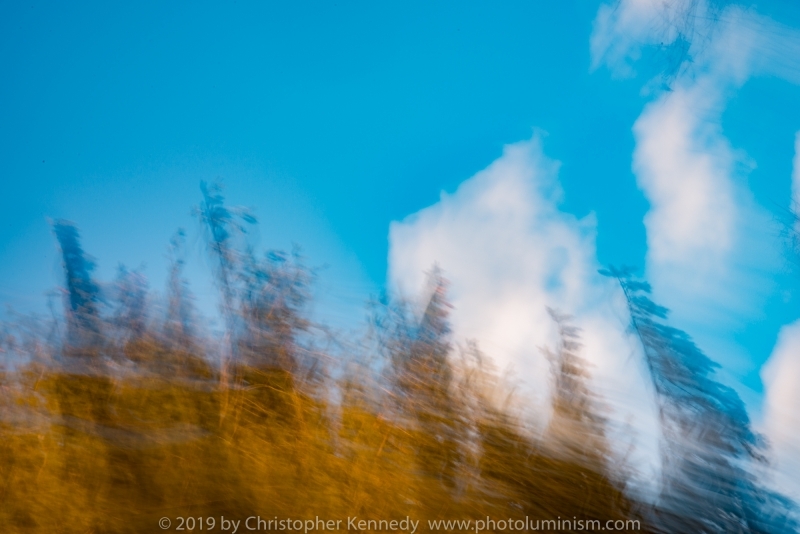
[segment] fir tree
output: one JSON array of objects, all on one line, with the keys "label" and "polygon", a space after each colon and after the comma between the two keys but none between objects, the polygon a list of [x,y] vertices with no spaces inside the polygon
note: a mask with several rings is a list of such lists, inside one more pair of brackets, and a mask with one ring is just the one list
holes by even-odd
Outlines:
[{"label": "fir tree", "polygon": [[65,312],[68,330],[67,335],[68,345],[74,348],[85,348],[98,346],[101,340],[101,320],[99,310],[99,289],[91,275],[95,267],[93,262],[85,255],[80,243],[79,232],[73,223],[63,220],[57,220],[52,224],[61,249],[63,266],[65,274],[67,290],[65,302]]},{"label": "fir tree", "polygon": [[744,404],[734,390],[716,381],[713,374],[719,366],[705,355],[686,333],[666,324],[668,310],[654,303],[650,297],[651,289],[647,283],[635,279],[627,269],[611,269],[600,273],[617,279],[625,295],[631,319],[631,330],[641,343],[656,396],[663,435],[661,496],[659,501],[658,520],[667,532],[700,532],[704,533],[791,532],[798,527],[789,517],[787,500],[762,487],[753,473],[755,466],[764,461],[764,441],[752,429]]},{"label": "fir tree", "polygon": [[605,433],[606,418],[601,415],[602,404],[596,395],[591,391],[589,383],[590,376],[586,362],[580,354],[582,347],[579,328],[571,323],[572,317],[548,308],[550,315],[558,327],[559,342],[555,352],[545,351],[550,362],[553,376],[552,415],[546,434],[547,438],[556,447],[558,453],[582,462],[605,468],[604,462],[609,453]]}]

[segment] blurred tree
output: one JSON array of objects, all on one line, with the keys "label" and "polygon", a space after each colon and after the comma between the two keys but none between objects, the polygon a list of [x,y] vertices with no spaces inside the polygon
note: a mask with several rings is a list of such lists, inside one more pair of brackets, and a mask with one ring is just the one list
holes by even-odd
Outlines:
[{"label": "blurred tree", "polygon": [[67,321],[67,342],[70,347],[81,348],[98,347],[101,341],[101,321],[99,307],[99,289],[91,275],[95,265],[85,254],[81,246],[79,232],[73,223],[63,220],[57,220],[52,224],[61,249],[63,266],[65,272],[67,291],[65,302],[65,314]]},{"label": "blurred tree", "polygon": [[310,295],[310,285],[314,276],[303,264],[298,251],[296,250],[289,256],[279,251],[271,251],[260,261],[251,253],[246,255],[241,273],[241,288],[240,309],[244,330],[238,340],[239,348],[243,361],[251,365],[284,369],[291,372],[297,371],[297,365],[309,363],[300,361],[303,351],[298,344],[298,336],[309,331],[311,324],[306,315],[306,305]]},{"label": "blurred tree", "polygon": [[229,207],[225,205],[221,186],[217,183],[209,185],[205,182],[201,182],[202,202],[194,211],[198,217],[205,231],[207,245],[215,265],[214,269],[216,280],[220,290],[222,313],[226,320],[231,349],[235,353],[235,343],[239,330],[237,303],[237,285],[242,259],[242,255],[235,241],[235,237],[246,233],[247,225],[255,224],[256,220],[249,209],[238,207]]},{"label": "blurred tree", "polygon": [[428,275],[428,290],[429,298],[420,319],[414,318],[405,302],[397,302],[387,306],[381,327],[385,334],[383,342],[391,367],[391,377],[399,402],[400,411],[408,417],[420,432],[419,457],[423,469],[447,488],[455,488],[458,465],[461,460],[459,445],[462,441],[463,421],[459,420],[456,404],[452,389],[453,373],[449,356],[452,349],[448,319],[450,305],[446,300],[446,283],[439,269],[436,265]]},{"label": "blurred tree", "polygon": [[797,525],[791,518],[789,501],[760,486],[752,470],[764,460],[764,441],[752,429],[744,404],[734,390],[717,382],[712,375],[719,366],[699,350],[687,334],[666,324],[668,310],[654,303],[649,297],[651,290],[648,284],[634,278],[630,270],[613,268],[600,273],[618,280],[625,296],[630,314],[632,332],[640,340],[655,392],[663,434],[662,453],[662,478],[658,520],[667,532],[733,533],[740,532],[796,532]]},{"label": "blurred tree", "polygon": [[194,336],[193,325],[193,313],[190,290],[183,273],[185,262],[185,232],[180,228],[171,239],[169,248],[168,257],[169,262],[167,315],[165,324],[164,333],[168,341],[178,347],[188,348]]},{"label": "blurred tree", "polygon": [[146,277],[140,271],[130,271],[123,265],[119,265],[111,299],[113,306],[112,316],[110,322],[117,330],[123,342],[141,338],[145,333],[147,328],[148,298],[148,285]]},{"label": "blurred tree", "polygon": [[605,431],[606,419],[601,413],[603,407],[601,401],[592,391],[589,384],[590,375],[585,361],[580,354],[582,346],[580,339],[580,329],[571,323],[572,317],[558,312],[552,309],[547,309],[558,328],[559,342],[555,351],[545,351],[550,362],[553,377],[552,408],[552,415],[545,434],[547,440],[552,443],[563,456],[604,469],[606,459],[610,457]]}]

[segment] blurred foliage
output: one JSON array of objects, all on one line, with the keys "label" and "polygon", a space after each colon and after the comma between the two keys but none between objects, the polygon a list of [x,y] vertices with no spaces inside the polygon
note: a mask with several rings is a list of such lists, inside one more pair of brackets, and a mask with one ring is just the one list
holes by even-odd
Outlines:
[{"label": "blurred foliage", "polygon": [[106,287],[91,278],[92,264],[81,249],[78,231],[70,222],[58,221],[54,228],[64,256],[64,313],[49,320],[8,322],[0,331],[0,525],[2,533],[140,533],[157,531],[160,517],[313,518],[417,519],[421,531],[428,531],[427,519],[545,519],[640,520],[643,533],[670,531],[648,505],[626,492],[625,470],[610,468],[603,402],[591,391],[587,366],[581,357],[580,333],[567,316],[551,312],[560,336],[560,345],[547,353],[552,363],[552,416],[545,434],[538,435],[499,401],[510,396],[475,345],[457,348],[450,337],[446,280],[436,268],[431,272],[428,296],[419,314],[408,302],[387,299],[374,310],[371,342],[341,344],[347,351],[321,350],[318,338],[328,335],[307,314],[313,275],[297,254],[270,253],[262,257],[234,238],[255,221],[246,209],[226,207],[219,188],[203,186],[204,203],[197,209],[214,265],[226,327],[224,337],[210,335],[196,324],[188,285],[183,278],[183,232],[177,234],[170,247],[171,264],[164,309],[160,311],[141,273],[120,268],[116,282]]},{"label": "blurred foliage", "polygon": [[[28,365],[18,371],[14,394],[4,397],[3,413],[15,413],[15,418],[4,417],[0,430],[0,520],[5,532],[152,532],[161,516],[292,517],[444,518],[525,517],[549,519],[553,517],[630,518],[631,505],[605,473],[603,464],[583,465],[550,457],[516,425],[495,411],[477,415],[458,413],[455,403],[449,407],[452,420],[436,419],[421,407],[410,408],[376,391],[364,391],[365,380],[354,377],[341,381],[342,402],[334,406],[317,384],[299,384],[293,374],[278,367],[236,366],[233,384],[220,383],[217,371],[192,353],[172,351],[154,340],[129,341],[124,348],[133,366],[122,373],[71,373],[59,368]],[[436,431],[440,426],[451,431],[445,440]]]},{"label": "blurred foliage", "polygon": [[720,366],[704,354],[686,333],[667,324],[668,310],[652,301],[650,285],[635,278],[629,269],[612,269],[601,273],[617,279],[627,302],[631,320],[631,331],[641,343],[644,357],[655,392],[663,438],[661,492],[655,513],[659,524],[673,532],[796,532],[799,526],[792,514],[796,512],[790,501],[763,485],[756,476],[758,465],[766,462],[766,441],[753,430],[745,405],[736,392],[716,379],[714,372]]}]

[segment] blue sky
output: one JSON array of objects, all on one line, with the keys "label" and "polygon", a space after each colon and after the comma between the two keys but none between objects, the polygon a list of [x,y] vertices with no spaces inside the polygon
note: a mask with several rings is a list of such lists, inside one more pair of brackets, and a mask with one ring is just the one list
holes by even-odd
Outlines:
[{"label": "blue sky", "polygon": [[[187,214],[199,197],[198,181],[222,178],[231,202],[256,206],[264,246],[287,248],[292,240],[301,244],[314,264],[330,264],[338,282],[326,286],[354,305],[385,284],[388,224],[436,200],[440,189],[450,190],[499,155],[503,144],[530,136],[534,126],[550,132],[552,155],[565,161],[564,179],[570,190],[565,207],[579,213],[603,209],[595,200],[609,199],[602,219],[617,239],[599,238],[610,260],[639,264],[643,255],[642,202],[630,174],[631,124],[641,106],[637,84],[613,84],[603,72],[589,76],[588,38],[596,4],[510,4],[499,10],[488,5],[383,3],[380,9],[370,4],[292,4],[290,12],[282,5],[230,3],[222,5],[187,5],[166,10],[162,5],[110,6],[5,5],[0,40],[6,82],[0,90],[2,153],[0,175],[6,185],[0,224],[4,272],[0,289],[5,299],[24,309],[39,306],[43,291],[59,281],[58,259],[46,218],[66,217],[81,225],[88,250],[96,256],[102,274],[108,277],[119,261],[134,267],[143,262],[155,288],[162,286],[165,244],[177,226],[196,227]],[[212,289],[199,287],[204,276],[198,268],[195,291],[211,300]]]},{"label": "blue sky", "polygon": [[[285,202],[284,187],[324,218],[346,247],[354,251],[372,283],[385,280],[388,223],[433,202],[441,189],[450,190],[499,155],[503,144],[529,137],[534,127],[549,131],[552,157],[563,160],[568,209],[581,213],[622,202],[628,210],[604,209],[609,234],[624,234],[624,240],[600,238],[614,260],[638,263],[643,255],[641,221],[645,206],[630,176],[631,125],[642,105],[637,83],[613,83],[605,73],[589,74],[588,36],[597,5],[589,3],[511,3],[500,9],[486,5],[404,4],[293,3],[292,12],[276,5],[231,3],[166,9],[160,5],[109,8],[104,4],[67,9],[53,5],[5,5],[1,40],[5,84],[2,88],[2,177],[7,186],[2,213],[3,251],[14,249],[17,262],[27,253],[26,271],[43,252],[40,237],[47,232],[44,217],[70,216],[82,226],[88,240],[95,231],[128,241],[148,237],[127,261],[152,261],[177,222],[198,199],[198,181],[222,176],[232,201],[255,205],[262,217]],[[103,265],[119,260],[96,248],[93,252]],[[275,228],[277,235],[292,234],[296,228]],[[47,280],[38,279],[26,289],[36,289]]]},{"label": "blue sky", "polygon": [[[320,282],[327,319],[346,325],[361,317],[364,299],[388,286],[390,249],[415,250],[406,243],[389,243],[390,225],[424,209],[441,205],[441,192],[457,195],[458,186],[505,154],[503,146],[535,138],[546,161],[558,161],[559,213],[587,223],[593,265],[634,265],[656,278],[656,288],[676,310],[676,321],[703,342],[759,408],[764,388],[760,375],[782,328],[799,317],[796,266],[780,249],[777,233],[768,253],[744,246],[734,257],[771,256],[767,263],[740,262],[725,283],[738,287],[745,272],[754,272],[740,290],[743,309],[709,327],[690,310],[728,312],[730,294],[697,301],[670,286],[671,263],[659,264],[645,222],[658,192],[647,188],[649,174],[657,175],[642,147],[654,130],[639,118],[661,120],[658,106],[670,102],[653,82],[665,66],[654,35],[621,22],[608,34],[629,49],[621,60],[593,49],[604,4],[593,0],[521,2],[357,2],[81,3],[6,2],[0,6],[0,179],[0,298],[20,310],[42,310],[46,291],[60,283],[59,258],[47,218],[68,218],[80,225],[86,249],[96,258],[101,278],[109,279],[120,261],[130,267],[143,266],[155,290],[164,287],[168,239],[178,227],[188,228],[192,249],[189,274],[201,305],[213,309],[213,292],[191,208],[200,201],[199,181],[221,179],[231,204],[253,206],[261,222],[258,237],[263,248],[284,248],[299,242],[312,265],[329,265]],[[790,214],[795,134],[800,128],[800,90],[793,64],[780,68],[753,68],[742,80],[720,83],[718,105],[697,119],[731,150],[737,189],[753,196],[742,213],[745,235],[753,212],[763,220],[786,221]],[[745,5],[747,16],[760,16],[758,29],[777,57],[793,51],[771,41],[800,28],[800,6],[777,0]],[[699,76],[688,63],[675,82],[690,95]],[[697,73],[714,62],[701,48],[695,49]]]}]

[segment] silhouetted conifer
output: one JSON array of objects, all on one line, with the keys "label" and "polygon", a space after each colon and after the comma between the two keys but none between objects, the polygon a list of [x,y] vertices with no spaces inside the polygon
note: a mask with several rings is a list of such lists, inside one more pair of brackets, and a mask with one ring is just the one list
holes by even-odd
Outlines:
[{"label": "silhouetted conifer", "polygon": [[95,266],[92,261],[87,258],[81,246],[79,233],[75,225],[69,221],[59,220],[54,222],[53,227],[61,249],[63,266],[65,273],[67,290],[65,302],[65,314],[67,322],[67,338],[69,346],[76,348],[97,347],[101,340],[101,322],[99,306],[99,289],[91,275]]}]

